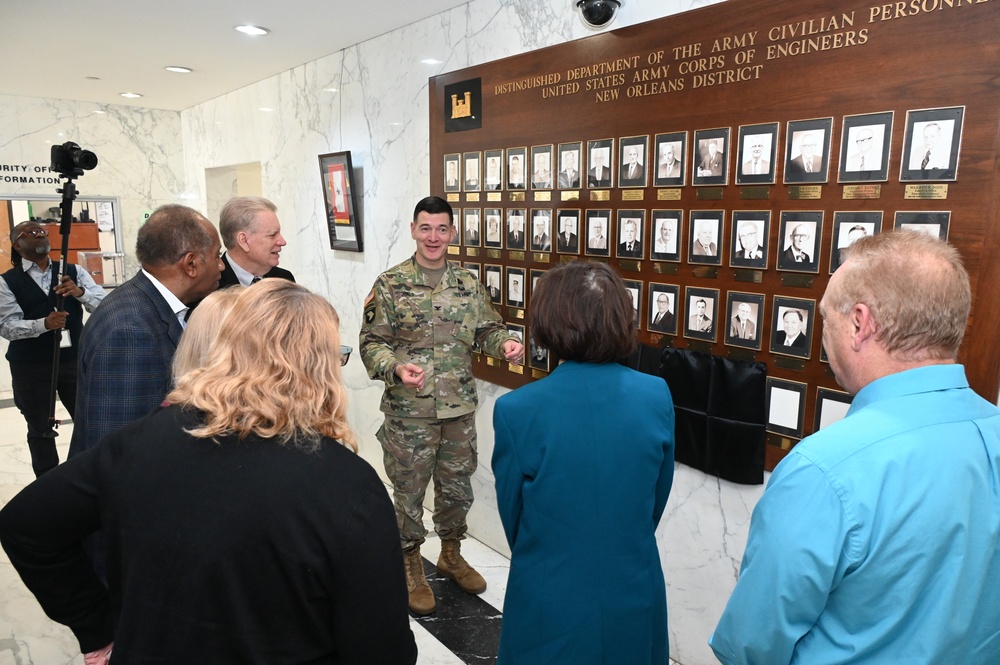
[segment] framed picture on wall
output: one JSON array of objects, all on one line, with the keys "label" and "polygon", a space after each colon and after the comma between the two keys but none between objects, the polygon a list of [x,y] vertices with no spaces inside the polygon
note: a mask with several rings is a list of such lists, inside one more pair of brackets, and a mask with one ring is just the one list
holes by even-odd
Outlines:
[{"label": "framed picture on wall", "polygon": [[619,142],[620,148],[619,163],[621,164],[619,178],[619,186],[623,188],[634,187],[645,187],[648,181],[649,161],[649,136],[633,136],[620,138]]},{"label": "framed picture on wall", "polygon": [[487,264],[484,266],[485,274],[485,284],[491,303],[498,305],[502,304],[502,265]]},{"label": "framed picture on wall", "polygon": [[715,186],[727,185],[728,181],[728,168],[730,145],[730,127],[701,130],[696,130],[694,134],[694,148],[692,152],[692,171],[694,175],[691,183],[696,186],[706,185]]},{"label": "framed picture on wall", "polygon": [[675,210],[653,210],[650,225],[652,235],[651,248],[651,260],[658,261],[679,262],[682,233],[683,211],[679,209]]},{"label": "framed picture on wall", "polygon": [[787,122],[784,179],[785,184],[807,183],[814,184],[827,182],[830,157],[830,145],[833,117]]},{"label": "framed picture on wall", "polygon": [[503,247],[503,231],[500,220],[499,215],[495,214],[496,209],[488,209],[485,221],[484,247],[489,248],[498,249]]},{"label": "framed picture on wall", "polygon": [[738,150],[736,180],[736,184],[774,184],[776,179],[776,155],[778,140],[779,122],[740,126],[738,134]]},{"label": "framed picture on wall", "polygon": [[550,355],[547,349],[537,342],[533,337],[529,337],[529,354],[528,363],[531,368],[547,372],[550,371]]},{"label": "framed picture on wall", "polygon": [[485,166],[484,189],[488,191],[495,191],[503,189],[504,177],[503,160],[503,150],[498,149],[484,151]]},{"label": "framed picture on wall", "polygon": [[613,186],[614,182],[614,138],[588,141],[587,147],[588,159],[587,184],[588,188],[609,188]]},{"label": "framed picture on wall", "polygon": [[363,252],[363,228],[358,215],[358,205],[354,185],[353,169],[350,150],[319,155],[319,164],[322,180],[329,237],[330,249]]},{"label": "framed picture on wall", "polygon": [[462,221],[467,213],[473,213],[477,218],[479,213],[478,209],[469,209],[453,208],[453,215],[456,220],[460,220],[453,224],[453,232],[448,245],[454,246],[458,246],[462,244],[462,240],[464,224]]},{"label": "framed picture on wall", "polygon": [[539,279],[546,271],[542,269],[531,269],[529,273],[530,282],[529,287],[529,302],[534,293],[535,288]]},{"label": "framed picture on wall", "polygon": [[884,182],[888,180],[891,136],[894,112],[889,112],[844,116],[841,139],[838,181],[842,183],[861,182]]},{"label": "framed picture on wall", "polygon": [[830,274],[837,270],[845,260],[847,248],[859,238],[880,233],[882,224],[882,211],[877,211],[834,211],[830,264]]},{"label": "framed picture on wall", "polygon": [[694,210],[689,212],[689,221],[690,235],[688,251],[688,262],[695,264],[721,265],[721,240],[723,236],[724,217],[725,212],[721,210]]},{"label": "framed picture on wall", "polygon": [[680,315],[678,298],[679,286],[675,285],[656,283],[649,283],[649,305],[647,309],[648,317],[646,327],[650,332],[673,335],[677,335],[677,321]]},{"label": "framed picture on wall", "polygon": [[618,211],[618,227],[619,233],[616,245],[616,256],[620,258],[629,258],[640,259],[644,258],[644,246],[643,242],[645,223],[645,209],[626,209]]},{"label": "framed picture on wall", "polygon": [[464,209],[462,218],[464,230],[464,244],[469,247],[481,247],[481,217],[477,208],[471,208],[469,209]]},{"label": "framed picture on wall", "polygon": [[684,331],[684,337],[712,342],[716,341],[716,323],[718,312],[719,289],[686,287],[685,291],[686,301],[686,317]]},{"label": "framed picture on wall", "polygon": [[460,192],[462,184],[461,180],[460,171],[461,155],[457,153],[444,155],[444,192]]},{"label": "framed picture on wall", "polygon": [[760,350],[762,337],[761,333],[764,320],[764,295],[734,291],[728,291],[726,309],[728,318],[724,340],[726,345],[756,350]]},{"label": "framed picture on wall", "polygon": [[777,265],[778,270],[797,272],[818,273],[820,239],[822,234],[823,211],[782,211],[780,220],[778,256]]},{"label": "framed picture on wall", "polygon": [[531,209],[531,235],[529,243],[530,250],[536,252],[552,252],[552,209]]},{"label": "framed picture on wall", "polygon": [[581,209],[557,209],[557,227],[556,252],[562,254],[579,254],[580,250],[579,224],[581,217]]},{"label": "framed picture on wall", "polygon": [[507,175],[507,190],[526,190],[525,166],[527,157],[527,147],[517,147],[506,149]]},{"label": "framed picture on wall", "polygon": [[643,282],[636,280],[623,280],[633,303],[634,315],[634,324],[636,329],[639,329],[642,321],[641,315],[642,311],[642,298]]},{"label": "framed picture on wall", "polygon": [[531,188],[534,190],[545,190],[552,189],[553,185],[553,174],[552,170],[553,160],[553,145],[547,145],[531,146],[531,162],[532,166],[531,179]]},{"label": "framed picture on wall", "polygon": [[949,232],[950,212],[938,211],[900,211],[895,213],[894,228],[913,231],[935,236],[947,241]]},{"label": "framed picture on wall", "polygon": [[731,267],[766,269],[768,264],[770,227],[770,211],[734,211],[732,215],[730,265]]},{"label": "framed picture on wall", "polygon": [[479,152],[467,152],[463,154],[463,190],[466,192],[479,192],[482,188],[482,162],[482,154]]},{"label": "framed picture on wall", "polygon": [[464,262],[462,266],[466,269],[476,277],[476,279],[481,281],[481,264],[477,262]]},{"label": "framed picture on wall", "polygon": [[559,163],[559,169],[557,183],[559,189],[579,189],[581,185],[581,173],[582,163],[581,159],[582,149],[582,142],[562,143],[558,144],[557,152]]},{"label": "framed picture on wall", "polygon": [[507,292],[506,303],[508,307],[525,308],[525,297],[526,292],[525,283],[525,271],[523,268],[507,267]]},{"label": "framed picture on wall", "polygon": [[817,392],[815,415],[814,433],[844,418],[852,403],[853,397],[847,392],[820,387]]},{"label": "framed picture on wall", "polygon": [[767,377],[765,395],[767,419],[765,429],[770,432],[798,439],[802,438],[804,423],[804,413],[807,384],[771,377]]},{"label": "framed picture on wall", "polygon": [[815,319],[815,300],[775,296],[772,317],[770,351],[776,354],[806,359],[810,358]]},{"label": "framed picture on wall", "polygon": [[609,239],[611,232],[611,209],[588,209],[585,214],[586,219],[587,237],[585,255],[592,256],[609,256]]},{"label": "framed picture on wall", "polygon": [[900,180],[905,182],[924,181],[956,181],[965,107],[941,108],[907,111],[906,127],[901,165]]},{"label": "framed picture on wall", "polygon": [[655,135],[655,143],[654,152],[656,159],[653,175],[654,187],[675,187],[682,186],[685,182],[687,145],[688,135],[686,131],[659,134]]},{"label": "framed picture on wall", "polygon": [[525,225],[526,213],[526,209],[520,208],[510,208],[507,212],[507,225],[506,229],[507,245],[507,250],[518,250],[522,251],[526,249],[526,230]]}]

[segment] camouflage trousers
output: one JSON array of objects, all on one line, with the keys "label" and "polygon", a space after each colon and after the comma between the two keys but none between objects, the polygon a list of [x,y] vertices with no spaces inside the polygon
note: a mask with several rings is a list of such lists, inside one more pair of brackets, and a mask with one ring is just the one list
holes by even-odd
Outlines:
[{"label": "camouflage trousers", "polygon": [[434,483],[434,505],[433,520],[436,532],[442,540],[461,540],[467,529],[466,517],[473,502],[471,478],[478,465],[475,412],[448,419],[404,418],[387,415],[377,435],[383,449],[385,470],[393,486],[395,510],[404,552],[419,546],[424,542],[427,531],[423,524],[423,500],[432,478]]}]

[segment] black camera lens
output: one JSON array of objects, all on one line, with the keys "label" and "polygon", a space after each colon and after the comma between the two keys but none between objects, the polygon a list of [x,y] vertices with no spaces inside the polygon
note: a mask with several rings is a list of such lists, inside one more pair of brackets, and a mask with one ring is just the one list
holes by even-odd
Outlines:
[{"label": "black camera lens", "polygon": [[77,144],[73,142],[67,142],[61,145],[54,145],[51,149],[51,161],[50,170],[66,175],[81,175],[84,170],[91,170],[97,166],[98,159],[95,153],[83,149]]}]

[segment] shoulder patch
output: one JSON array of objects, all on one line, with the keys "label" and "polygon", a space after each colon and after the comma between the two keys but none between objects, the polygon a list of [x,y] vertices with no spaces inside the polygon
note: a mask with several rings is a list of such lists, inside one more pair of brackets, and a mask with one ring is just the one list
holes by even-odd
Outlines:
[{"label": "shoulder patch", "polygon": [[374,290],[372,290],[365,299],[364,304],[364,320],[366,324],[370,324],[374,322],[376,308],[374,298]]}]

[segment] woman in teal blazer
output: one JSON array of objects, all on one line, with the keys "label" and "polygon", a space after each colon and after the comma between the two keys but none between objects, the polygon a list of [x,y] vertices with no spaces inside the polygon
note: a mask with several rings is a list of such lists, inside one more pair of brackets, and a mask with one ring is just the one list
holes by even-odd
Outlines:
[{"label": "woman in teal blazer", "polygon": [[674,472],[674,409],[665,380],[629,369],[617,363],[636,348],[634,307],[621,279],[608,265],[578,261],[552,269],[539,279],[530,309],[531,336],[561,362],[549,376],[498,398],[494,412],[495,446],[492,460],[500,515],[512,553],[497,665],[639,665],[668,663],[667,609],[665,587],[654,531],[665,508]]}]

